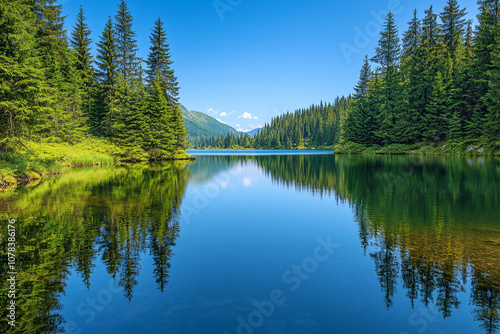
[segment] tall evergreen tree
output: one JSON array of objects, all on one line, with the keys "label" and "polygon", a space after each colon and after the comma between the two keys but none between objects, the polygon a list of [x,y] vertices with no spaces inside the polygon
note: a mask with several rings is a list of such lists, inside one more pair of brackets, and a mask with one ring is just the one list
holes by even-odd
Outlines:
[{"label": "tall evergreen tree", "polygon": [[150,51],[146,62],[148,66],[147,72],[147,81],[151,86],[154,80],[158,81],[167,98],[167,99],[173,108],[178,101],[179,89],[177,79],[171,66],[173,63],[171,59],[170,48],[167,42],[166,32],[163,27],[163,23],[160,17],[154,24],[150,38]]},{"label": "tall evergreen tree", "polygon": [[115,16],[114,32],[116,37],[117,45],[117,51],[116,56],[118,69],[123,79],[130,83],[138,79],[140,60],[137,56],[138,46],[137,47],[136,32],[132,29],[133,23],[133,18],[129,9],[126,1],[122,0],[118,6],[118,10]]},{"label": "tall evergreen tree", "polygon": [[487,73],[492,63],[492,49],[497,39],[498,31],[498,24],[500,16],[500,0],[479,0],[480,8],[478,18],[479,23],[476,30],[474,56],[471,70],[473,78],[472,82],[472,86],[474,90],[474,95],[472,100],[470,120],[467,125],[467,133],[470,138],[479,138],[484,133],[485,117],[487,110],[483,97],[487,95],[490,88]]},{"label": "tall evergreen tree", "polygon": [[99,101],[92,115],[92,127],[95,134],[107,136],[113,136],[113,123],[118,115],[116,107],[118,102],[116,96],[116,80],[118,72],[118,65],[116,57],[117,51],[116,39],[113,30],[113,23],[110,16],[97,45],[97,67],[96,76],[100,84],[99,91]]},{"label": "tall evergreen tree", "polygon": [[421,22],[417,16],[417,11],[415,10],[412,20],[408,23],[410,28],[403,34],[403,47],[401,65],[401,82],[403,91],[402,98],[400,102],[400,112],[402,117],[399,121],[405,127],[404,134],[408,142],[415,142],[421,139],[421,127],[422,111],[424,107],[422,99],[422,90],[421,65],[419,57],[421,54],[421,41],[422,31]]},{"label": "tall evergreen tree", "polygon": [[451,61],[452,68],[447,71],[448,76],[456,70],[456,64],[460,57],[459,53],[463,42],[467,22],[464,18],[467,14],[465,9],[461,9],[457,0],[447,0],[447,4],[440,16],[442,22],[440,25],[440,29],[445,47],[447,52],[447,56]]},{"label": "tall evergreen tree", "polygon": [[400,40],[398,34],[398,29],[395,22],[394,14],[389,12],[380,35],[381,35],[373,62],[379,64],[378,70],[383,76],[383,80],[385,87],[385,97],[380,116],[381,129],[379,135],[384,138],[385,143],[395,142],[397,135],[394,126],[396,122],[400,91],[398,83],[398,67],[400,60]]},{"label": "tall evergreen tree", "polygon": [[36,19],[28,2],[23,0],[17,1],[5,1],[0,3],[0,141],[0,150],[5,151],[7,148],[5,138],[30,138],[44,114],[50,111],[47,102],[49,98],[49,93],[41,69],[41,64],[36,53]]},{"label": "tall evergreen tree", "polygon": [[93,58],[90,51],[91,49],[91,41],[90,37],[91,32],[86,23],[86,18],[82,7],[80,7],[76,23],[71,34],[71,44],[73,49],[76,54],[76,68],[78,71],[81,81],[81,88],[83,95],[82,97],[83,101],[83,108],[88,118],[92,118],[91,109],[93,102],[95,90],[94,72],[93,63]]},{"label": "tall evergreen tree", "polygon": [[345,140],[362,144],[366,144],[368,145],[373,138],[374,134],[374,130],[372,127],[374,123],[374,119],[369,116],[369,110],[367,101],[367,97],[369,89],[369,85],[372,74],[370,65],[367,55],[366,57],[360,73],[360,78],[355,88],[354,100],[350,106],[350,111],[346,118],[344,125],[345,131],[343,135]]},{"label": "tall evergreen tree", "polygon": [[496,141],[500,140],[500,33],[497,37],[497,41],[492,52],[492,64],[488,72],[489,80],[489,90],[485,98],[485,102],[487,109],[485,120],[485,136],[488,141]]}]

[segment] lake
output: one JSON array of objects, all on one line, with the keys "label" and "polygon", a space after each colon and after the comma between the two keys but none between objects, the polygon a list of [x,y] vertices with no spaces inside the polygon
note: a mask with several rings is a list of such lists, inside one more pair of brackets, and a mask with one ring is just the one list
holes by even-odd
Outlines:
[{"label": "lake", "polygon": [[[62,175],[46,177],[41,183],[0,194],[2,289],[0,298],[2,307],[1,333],[51,333],[63,330],[67,333],[246,333],[377,333],[499,333],[500,322],[500,158],[483,158],[415,156],[338,156],[322,151],[191,151],[198,156],[198,161],[70,169]],[[7,219],[15,219],[16,257],[15,261],[16,327],[7,326],[9,281]]]}]

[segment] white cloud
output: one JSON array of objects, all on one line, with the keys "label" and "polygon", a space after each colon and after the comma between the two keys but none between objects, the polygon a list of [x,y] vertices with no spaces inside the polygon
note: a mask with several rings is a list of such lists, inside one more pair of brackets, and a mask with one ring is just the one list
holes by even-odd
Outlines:
[{"label": "white cloud", "polygon": [[224,112],[220,113],[220,116],[223,117],[225,117],[233,114],[237,111],[233,111],[229,113]]},{"label": "white cloud", "polygon": [[252,179],[250,177],[247,177],[243,178],[243,185],[246,187],[250,187],[252,184]]},{"label": "white cloud", "polygon": [[249,124],[247,124],[245,128],[241,127],[240,124],[234,124],[237,126],[236,130],[242,132],[248,132],[255,129],[264,127],[260,124],[255,125]]},{"label": "white cloud", "polygon": [[250,119],[254,119],[258,120],[258,117],[250,113],[246,112],[241,115],[237,117],[239,118]]},{"label": "white cloud", "polygon": [[211,115],[217,115],[219,112],[213,109],[214,108],[209,108],[208,111]]}]

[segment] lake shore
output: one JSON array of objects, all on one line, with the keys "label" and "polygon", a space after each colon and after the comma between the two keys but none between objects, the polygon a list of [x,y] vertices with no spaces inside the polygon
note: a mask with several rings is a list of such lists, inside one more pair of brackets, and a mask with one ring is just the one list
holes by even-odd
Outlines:
[{"label": "lake shore", "polygon": [[62,143],[57,141],[49,142],[40,142],[24,141],[16,145],[7,153],[0,155],[0,191],[10,190],[21,185],[26,185],[40,180],[47,175],[61,174],[65,168],[112,165],[120,163],[139,163],[153,161],[196,160],[196,158],[180,150],[165,158],[159,159],[151,159],[142,152],[135,152],[132,159],[127,152],[106,140],[91,138],[76,144]]},{"label": "lake shore", "polygon": [[405,144],[393,144],[386,146],[374,146],[368,147],[355,143],[346,143],[335,146],[334,150],[336,154],[362,154],[385,155],[432,155],[455,156],[500,156],[500,142],[494,143],[487,143],[471,140],[470,141],[456,142],[429,143]]}]

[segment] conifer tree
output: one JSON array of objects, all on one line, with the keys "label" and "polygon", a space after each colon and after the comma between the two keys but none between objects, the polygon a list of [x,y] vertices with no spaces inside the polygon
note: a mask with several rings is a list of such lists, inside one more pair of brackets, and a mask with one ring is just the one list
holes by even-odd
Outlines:
[{"label": "conifer tree", "polygon": [[33,14],[32,9],[25,0],[5,1],[0,3],[0,116],[0,150],[5,151],[7,148],[5,139],[14,137],[21,138],[33,138],[33,131],[38,125],[45,113],[50,112],[47,102],[49,98],[49,93],[44,80],[41,64],[35,50],[37,41],[36,37],[37,31],[35,30],[37,19]]},{"label": "conifer tree", "polygon": [[83,95],[82,97],[83,101],[83,109],[90,119],[92,118],[91,109],[93,102],[95,90],[93,59],[90,51],[91,49],[91,41],[90,37],[91,32],[86,23],[86,18],[82,7],[80,7],[76,23],[71,34],[71,44],[73,49],[76,54],[76,68],[78,71],[81,81],[82,86],[81,88]]},{"label": "conifer tree", "polygon": [[114,35],[115,33],[117,44],[117,51],[116,56],[118,69],[123,79],[127,81],[130,84],[138,79],[140,60],[137,56],[138,47],[136,37],[136,32],[132,29],[133,25],[133,18],[129,9],[126,1],[122,0],[118,6],[118,10],[115,16]]},{"label": "conifer tree", "polygon": [[99,42],[97,44],[97,67],[96,76],[100,85],[99,90],[99,100],[92,116],[92,127],[95,134],[112,137],[113,135],[113,123],[118,115],[116,107],[118,102],[116,96],[116,81],[118,73],[118,65],[116,57],[117,49],[116,39],[113,32],[113,23],[110,16],[105,26]]},{"label": "conifer tree", "polygon": [[146,110],[146,117],[147,127],[143,131],[147,137],[145,148],[153,159],[161,159],[167,157],[173,153],[175,144],[174,139],[174,132],[173,111],[169,105],[165,96],[160,79],[156,80],[153,80],[149,87],[148,102]]},{"label": "conifer tree", "polygon": [[171,66],[173,63],[171,59],[170,47],[167,41],[166,33],[164,29],[162,20],[159,17],[155,24],[150,37],[150,51],[146,62],[148,66],[147,72],[147,81],[151,86],[154,80],[158,81],[166,95],[167,99],[173,108],[178,101],[179,88],[177,79]]},{"label": "conifer tree", "polygon": [[403,46],[401,66],[401,82],[403,91],[402,98],[400,102],[400,109],[402,116],[400,122],[405,121],[402,125],[406,127],[403,131],[408,142],[415,142],[421,139],[421,129],[422,111],[424,107],[422,99],[422,89],[421,66],[419,58],[421,54],[421,42],[422,30],[421,23],[417,16],[417,11],[415,10],[412,20],[408,23],[410,28],[403,34]]},{"label": "conifer tree", "polygon": [[385,143],[389,143],[397,141],[396,135],[394,126],[396,122],[400,91],[398,83],[398,67],[400,59],[400,40],[398,34],[398,29],[395,22],[394,14],[390,11],[385,21],[379,42],[376,50],[376,54],[373,61],[379,65],[379,73],[383,75],[383,80],[385,93],[384,102],[381,109],[380,118],[381,127],[379,135],[384,138]]},{"label": "conifer tree", "polygon": [[471,83],[474,90],[474,94],[472,100],[470,120],[466,126],[468,137],[473,139],[478,138],[484,133],[485,117],[487,111],[487,107],[484,102],[484,97],[487,95],[490,88],[487,73],[492,63],[492,47],[497,39],[498,33],[498,24],[500,17],[500,0],[479,0],[480,8],[478,18],[479,23],[475,37],[475,44],[472,68],[471,69],[473,79]]},{"label": "conifer tree", "polygon": [[488,72],[489,80],[489,90],[486,96],[485,101],[487,108],[485,120],[485,136],[488,141],[498,141],[500,137],[500,33],[497,37],[497,41],[492,52],[492,64]]},{"label": "conifer tree", "polygon": [[448,76],[456,70],[456,64],[460,57],[460,51],[464,36],[467,23],[465,19],[466,12],[465,8],[461,10],[457,0],[447,0],[447,4],[440,16],[442,22],[440,25],[440,29],[442,36],[444,45],[446,48],[447,58],[451,59],[452,68],[447,71]]}]

